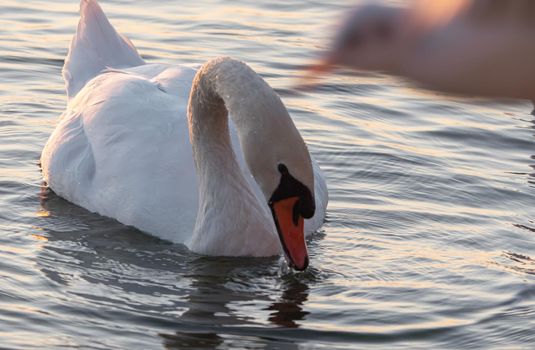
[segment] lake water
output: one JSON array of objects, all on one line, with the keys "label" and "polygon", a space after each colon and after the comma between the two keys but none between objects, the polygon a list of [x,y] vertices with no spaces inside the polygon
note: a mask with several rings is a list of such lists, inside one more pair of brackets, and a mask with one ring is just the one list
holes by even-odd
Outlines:
[{"label": "lake water", "polygon": [[102,5],[114,25],[133,41],[146,61],[197,64],[219,55],[230,55],[246,61],[278,91],[327,177],[331,197],[325,226],[309,243],[311,266],[305,273],[280,273],[280,259],[214,258],[199,256],[66,202],[43,187],[38,162],[40,152],[66,103],[60,69],[79,16],[77,1],[2,0],[0,6],[0,349],[209,349],[213,348],[288,349],[435,349],[440,348],[533,349],[535,342],[535,126],[529,102],[466,100],[418,90],[405,81],[380,75],[339,73],[326,79],[315,92],[296,92],[292,87],[302,65],[310,62],[341,15],[352,5],[352,1],[252,1],[102,0]]}]

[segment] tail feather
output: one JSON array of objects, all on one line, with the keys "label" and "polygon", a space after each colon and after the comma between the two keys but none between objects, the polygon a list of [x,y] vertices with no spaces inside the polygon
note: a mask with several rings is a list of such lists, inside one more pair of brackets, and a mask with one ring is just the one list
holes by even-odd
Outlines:
[{"label": "tail feather", "polygon": [[67,94],[69,99],[73,98],[83,87],[88,81],[107,68],[125,68],[145,64],[136,49],[128,39],[116,31],[109,21],[96,0],[80,0],[80,18],[77,31],[72,40],[68,54],[66,58],[62,73],[66,86]]}]

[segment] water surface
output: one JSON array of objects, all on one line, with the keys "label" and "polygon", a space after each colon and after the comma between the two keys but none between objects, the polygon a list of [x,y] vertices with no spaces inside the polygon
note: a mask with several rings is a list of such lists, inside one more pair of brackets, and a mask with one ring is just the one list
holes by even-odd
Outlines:
[{"label": "water surface", "polygon": [[67,203],[43,187],[38,165],[41,150],[66,103],[60,72],[69,42],[76,26],[78,4],[74,1],[3,0],[0,9],[0,349],[82,348],[87,349],[167,349],[209,348],[296,349],[413,349],[446,348],[529,349],[535,342],[535,126],[529,102],[466,100],[415,89],[404,81],[380,75],[337,73],[312,92],[296,92],[292,87],[299,70],[320,49],[334,21],[351,6],[352,1],[216,1],[111,0],[101,3],[116,27],[131,38],[146,61],[197,64],[219,55],[230,55],[246,61],[278,91],[326,175],[331,198],[324,227],[309,243],[312,267],[302,274],[281,274],[279,258],[243,259],[203,257]]}]

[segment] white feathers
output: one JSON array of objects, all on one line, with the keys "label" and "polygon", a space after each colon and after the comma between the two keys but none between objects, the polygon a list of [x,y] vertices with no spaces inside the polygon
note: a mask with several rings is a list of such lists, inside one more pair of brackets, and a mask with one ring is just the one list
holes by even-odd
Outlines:
[{"label": "white feathers", "polygon": [[96,76],[106,68],[125,68],[145,64],[136,49],[127,38],[117,33],[106,17],[96,0],[82,0],[80,4],[80,19],[77,31],[71,42],[70,48],[63,69],[63,74],[69,99],[73,98],[89,80]]}]

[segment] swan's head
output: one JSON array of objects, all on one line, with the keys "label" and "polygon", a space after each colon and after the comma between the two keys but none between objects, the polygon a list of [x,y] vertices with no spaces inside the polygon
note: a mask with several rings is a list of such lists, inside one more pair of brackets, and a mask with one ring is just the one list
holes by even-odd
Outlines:
[{"label": "swan's head", "polygon": [[372,4],[362,6],[351,12],[337,32],[328,50],[316,65],[311,66],[309,74],[313,77],[318,73],[325,73],[337,66],[343,66],[358,69],[395,72],[400,59],[400,55],[404,50],[401,29],[401,22],[404,17],[402,9],[392,8]]},{"label": "swan's head", "polygon": [[306,185],[291,174],[287,166],[281,162],[277,167],[279,183],[276,186],[268,202],[281,242],[286,257],[292,267],[298,270],[303,270],[307,267],[309,262],[304,233],[304,219],[313,217],[315,210],[315,204],[313,183]]},{"label": "swan's head", "polygon": [[260,132],[240,137],[246,160],[256,181],[261,188],[267,201],[287,260],[290,266],[298,270],[304,270],[308,265],[309,261],[304,232],[304,219],[310,218],[315,214],[314,180],[313,170],[309,153],[307,147],[293,123],[284,106],[277,96],[276,101],[270,108],[270,116],[266,116],[265,120],[271,120],[268,125],[263,126]]}]

